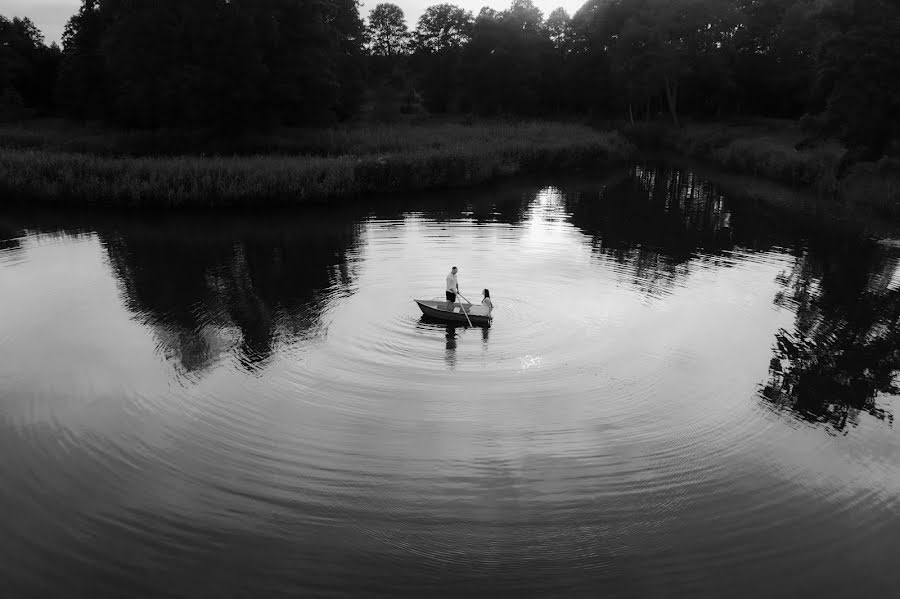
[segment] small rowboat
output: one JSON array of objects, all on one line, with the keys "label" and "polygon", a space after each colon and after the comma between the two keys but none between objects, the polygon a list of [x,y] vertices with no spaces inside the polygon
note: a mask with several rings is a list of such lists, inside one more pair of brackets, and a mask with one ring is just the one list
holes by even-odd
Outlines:
[{"label": "small rowboat", "polygon": [[485,326],[490,324],[491,318],[487,312],[487,307],[480,305],[464,304],[459,302],[451,303],[441,299],[431,300],[420,300],[415,301],[425,316],[431,318],[444,321],[468,324],[467,315],[472,324]]}]

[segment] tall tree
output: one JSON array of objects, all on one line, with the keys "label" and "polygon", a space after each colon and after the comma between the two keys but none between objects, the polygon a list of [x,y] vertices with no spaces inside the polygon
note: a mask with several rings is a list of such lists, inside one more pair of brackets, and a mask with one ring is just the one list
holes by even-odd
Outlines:
[{"label": "tall tree", "polygon": [[417,50],[424,50],[430,52],[440,52],[452,50],[459,50],[469,42],[474,24],[472,13],[454,5],[445,3],[428,7],[419,19],[417,27],[414,33],[414,37]]},{"label": "tall tree", "polygon": [[[685,87],[697,97],[707,97],[711,94],[720,95],[720,90],[709,88],[709,81],[728,84],[730,75],[722,50],[735,26],[736,21],[732,5],[722,0],[647,0],[628,18],[613,45],[613,59],[619,71],[619,81],[630,81],[631,97],[643,95],[648,103],[658,94],[662,94],[674,124],[679,125],[679,100]],[[703,94],[696,93],[701,81],[707,81]]]},{"label": "tall tree", "polygon": [[366,35],[365,25],[359,13],[359,0],[333,0],[326,7],[325,19],[335,37],[339,40],[337,49],[336,66],[340,84],[335,111],[336,115],[343,120],[350,117],[359,110],[362,98],[364,85],[364,47]]},{"label": "tall tree", "polygon": [[900,139],[900,45],[897,40],[900,29],[900,6],[893,0],[833,0],[822,12],[820,18],[825,32],[817,52],[817,75],[819,90],[826,99],[826,114],[829,126],[853,151],[853,158],[876,159],[882,156],[892,140]]},{"label": "tall tree", "polygon": [[464,47],[470,40],[474,23],[472,14],[459,7],[449,4],[442,4],[428,7],[419,20],[414,34],[415,50],[413,57],[413,65],[426,107],[433,112],[445,112],[461,105],[462,72],[462,59]]},{"label": "tall tree", "polygon": [[611,53],[625,23],[635,12],[633,3],[622,0],[588,0],[572,18],[573,42],[573,78],[577,78],[577,84],[572,87],[577,110],[585,112],[608,114],[616,109],[626,109],[633,103],[640,103],[643,97],[625,97],[631,92],[619,82],[613,82],[614,71]]},{"label": "tall tree", "polygon": [[489,114],[504,113],[527,115],[538,115],[548,102],[548,82],[545,76],[543,57],[554,50],[544,29],[541,11],[529,0],[514,0],[509,9],[498,13],[489,9],[483,9],[475,21],[471,42],[467,45],[465,55],[466,93],[471,104],[478,111]]},{"label": "tall tree", "polygon": [[114,112],[113,107],[115,103],[112,77],[101,49],[111,21],[109,13],[101,11],[100,0],[83,0],[79,10],[66,24],[63,34],[63,57],[57,84],[57,104],[64,115],[76,118],[110,118]]},{"label": "tall tree", "polygon": [[532,0],[513,0],[511,7],[502,13],[504,21],[517,28],[533,33],[538,33],[543,25],[543,13],[534,4]]},{"label": "tall tree", "polygon": [[369,18],[368,32],[373,54],[391,57],[405,53],[409,43],[409,32],[405,21],[405,17],[401,8],[395,4],[389,3],[380,3],[371,12]]},{"label": "tall tree", "polygon": [[242,12],[253,15],[258,47],[262,50],[261,64],[249,66],[262,72],[261,96],[258,100],[276,122],[294,125],[306,122],[327,122],[331,120],[333,109],[339,101],[340,80],[339,75],[340,36],[331,26],[327,3],[292,0],[245,0]]},{"label": "tall tree", "polygon": [[[240,127],[253,118],[264,72],[259,48],[254,48],[252,13],[243,9],[242,3],[227,3],[216,0],[198,0],[188,3],[166,0],[149,3],[136,3],[130,0],[104,0],[102,9],[110,12],[111,22],[102,44],[104,57],[118,88],[116,111],[120,120],[127,125],[145,127],[185,126],[189,127],[202,126]],[[277,94],[273,101],[277,105],[282,98]]]},{"label": "tall tree", "polygon": [[151,3],[134,0],[84,0],[80,11],[69,23],[64,37],[65,60],[60,81],[60,96],[70,105],[69,113],[78,116],[100,116],[138,127],[214,127],[229,130],[274,124],[325,123],[354,113],[361,96],[363,27],[356,0],[157,0]]},{"label": "tall tree", "polygon": [[573,33],[571,19],[568,13],[562,8],[558,8],[551,12],[546,21],[546,28],[550,39],[556,49],[565,53],[570,51],[573,38]]},{"label": "tall tree", "polygon": [[21,116],[28,112],[49,113],[53,107],[53,87],[60,60],[60,51],[57,45],[46,46],[42,34],[30,19],[17,17],[10,20],[0,15],[0,112],[6,113],[7,118]]},{"label": "tall tree", "polygon": [[733,103],[736,110],[745,113],[784,117],[801,115],[808,107],[812,83],[813,63],[812,56],[817,34],[813,14],[815,1],[809,0],[737,0],[735,5],[740,17],[727,48],[734,78]]}]

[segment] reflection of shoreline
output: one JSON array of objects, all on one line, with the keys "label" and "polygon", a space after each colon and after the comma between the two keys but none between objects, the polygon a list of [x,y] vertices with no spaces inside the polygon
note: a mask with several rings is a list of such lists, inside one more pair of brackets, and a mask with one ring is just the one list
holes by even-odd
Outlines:
[{"label": "reflection of shoreline", "polygon": [[688,171],[653,164],[634,166],[622,176],[610,180],[601,188],[563,194],[564,209],[570,216],[570,222],[590,238],[594,253],[602,259],[625,267],[624,272],[629,284],[637,286],[649,298],[663,294],[689,275],[691,263],[699,251],[714,255],[732,250],[741,243],[756,247],[759,229],[750,217],[729,202],[711,185]]},{"label": "reflection of shoreline", "polygon": [[886,245],[879,245],[854,234],[824,228],[772,209],[761,209],[757,203],[726,200],[715,187],[688,171],[656,165],[634,166],[626,176],[613,180],[603,190],[564,194],[563,199],[572,224],[591,237],[595,254],[626,267],[630,284],[638,286],[650,298],[688,276],[697,253],[727,258],[730,251],[742,248],[757,251],[778,247],[808,246],[797,258],[793,271],[779,277],[778,282],[786,289],[775,298],[776,304],[797,314],[794,330],[778,332],[769,380],[761,395],[773,405],[785,407],[801,419],[829,424],[837,431],[854,424],[860,411],[891,424],[893,416],[875,404],[878,394],[900,394],[893,381],[900,370],[900,290],[894,282],[898,259]]},{"label": "reflection of shoreline", "polygon": [[[840,428],[853,419],[846,406],[875,413],[873,393],[893,390],[887,381],[897,370],[896,287],[885,261],[891,249],[886,243],[878,250],[850,235],[835,237],[831,231],[744,201],[731,201],[691,172],[653,164],[631,167],[605,180],[569,185],[514,187],[465,193],[452,192],[381,202],[370,207],[323,213],[310,211],[264,216],[181,215],[135,219],[86,216],[25,216],[18,222],[0,219],[0,256],[16,256],[23,232],[46,231],[96,235],[106,250],[125,305],[136,320],[152,331],[161,353],[184,373],[204,375],[218,361],[233,354],[246,371],[257,372],[285,342],[319,334],[321,313],[337,295],[346,295],[354,286],[363,218],[378,219],[403,244],[404,227],[415,229],[419,221],[433,223],[510,224],[512,245],[524,227],[515,227],[526,219],[538,230],[553,222],[561,232],[577,229],[579,247],[590,241],[592,255],[615,267],[616,277],[651,300],[685,281],[698,264],[697,254],[726,266],[736,263],[731,252],[806,247],[793,272],[779,280],[786,290],[777,301],[797,315],[795,328],[779,335],[768,394],[805,418],[827,419],[832,412],[843,414],[833,420]],[[460,325],[442,325],[428,336],[443,332],[445,364],[454,370],[459,362]],[[508,228],[491,226],[477,228],[478,241],[488,244]],[[490,328],[481,328],[482,351],[486,353]],[[368,242],[377,241],[369,228]]]},{"label": "reflection of shoreline", "polygon": [[200,375],[231,354],[247,372],[257,372],[285,342],[317,334],[321,313],[334,295],[348,293],[356,276],[355,249],[359,244],[361,228],[358,215],[349,213],[326,214],[312,211],[264,216],[240,214],[222,215],[188,214],[126,218],[101,215],[93,222],[89,215],[37,215],[37,226],[28,219],[0,231],[0,236],[14,239],[20,230],[79,236],[91,230],[103,245],[124,306],[136,321],[148,328],[156,340],[158,354],[184,375]]},{"label": "reflection of shoreline", "polygon": [[[261,230],[241,222],[171,223],[162,234],[139,226],[100,233],[129,309],[159,332],[159,341],[187,372],[204,371],[223,355],[219,349],[233,347],[242,366],[252,372],[267,362],[274,352],[276,344],[305,336],[317,328],[320,311],[327,305],[329,297],[350,287],[354,276],[349,254],[358,241],[359,228],[352,219],[321,217],[267,221]],[[210,328],[225,334],[230,329],[238,332],[234,343],[204,344],[201,332]],[[197,342],[166,346],[167,339],[188,337]]]}]

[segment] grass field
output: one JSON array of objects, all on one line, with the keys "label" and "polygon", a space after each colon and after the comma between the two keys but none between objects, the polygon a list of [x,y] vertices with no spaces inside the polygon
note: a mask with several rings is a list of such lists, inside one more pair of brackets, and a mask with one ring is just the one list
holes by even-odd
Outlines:
[{"label": "grass field", "polygon": [[150,207],[297,204],[372,193],[401,192],[475,185],[519,173],[604,165],[633,157],[635,148],[616,132],[600,132],[580,124],[546,122],[457,124],[453,123],[359,127],[325,130],[285,130],[263,136],[246,136],[224,140],[197,133],[161,132],[157,133],[121,132],[47,122],[0,127],[0,187],[8,201],[33,204],[144,206]]}]

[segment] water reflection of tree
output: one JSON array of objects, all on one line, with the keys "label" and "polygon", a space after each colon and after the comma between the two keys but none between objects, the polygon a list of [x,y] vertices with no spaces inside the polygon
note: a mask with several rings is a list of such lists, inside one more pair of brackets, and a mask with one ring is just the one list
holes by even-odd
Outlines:
[{"label": "water reflection of tree", "polygon": [[19,239],[21,232],[15,228],[0,221],[0,252],[11,254],[21,252],[21,244]]},{"label": "water reflection of tree", "polygon": [[796,257],[793,267],[777,279],[784,289],[775,298],[775,304],[796,311],[794,330],[781,330],[777,333],[774,353],[769,370],[769,380],[762,390],[762,396],[774,405],[792,410],[799,417],[812,422],[826,423],[839,431],[856,422],[859,412],[866,412],[882,420],[893,421],[893,416],[877,405],[878,394],[900,392],[895,382],[900,366],[900,290],[890,284],[898,265],[897,258],[883,247],[869,241],[830,236],[811,240],[808,249]]},{"label": "water reflection of tree", "polygon": [[205,220],[182,217],[152,224],[128,222],[101,230],[100,237],[108,252],[110,263],[122,289],[124,302],[139,320],[154,330],[161,351],[188,372],[201,371],[213,365],[222,353],[233,350],[246,368],[252,370],[271,356],[278,342],[285,342],[314,330],[329,294],[347,292],[353,277],[348,253],[359,242],[357,220],[308,216],[259,219],[220,218]]},{"label": "water reflection of tree", "polygon": [[591,237],[594,250],[601,256],[622,266],[644,292],[653,295],[673,285],[688,273],[690,263],[701,249],[708,257],[733,248],[744,237],[754,238],[755,227],[749,230],[737,228],[739,221],[754,225],[758,220],[749,216],[738,220],[733,212],[741,207],[730,205],[716,188],[691,172],[659,165],[638,165],[610,180],[601,189],[588,189],[566,194],[565,203],[573,224]]},{"label": "water reflection of tree", "polygon": [[765,250],[777,247],[807,247],[797,256],[793,269],[777,279],[784,289],[776,298],[776,303],[797,313],[794,330],[778,332],[768,382],[761,393],[770,403],[787,408],[806,420],[830,423],[837,431],[845,428],[861,410],[892,422],[892,416],[876,405],[880,393],[896,393],[895,380],[900,369],[900,290],[890,285],[898,262],[885,247],[848,234],[838,235],[750,201],[729,201],[712,185],[688,171],[658,165],[636,166],[605,183],[601,190],[587,188],[565,194],[565,203],[573,224],[591,237],[595,252],[617,264],[642,291],[653,296],[683,279],[697,259],[712,260],[734,249]]}]

